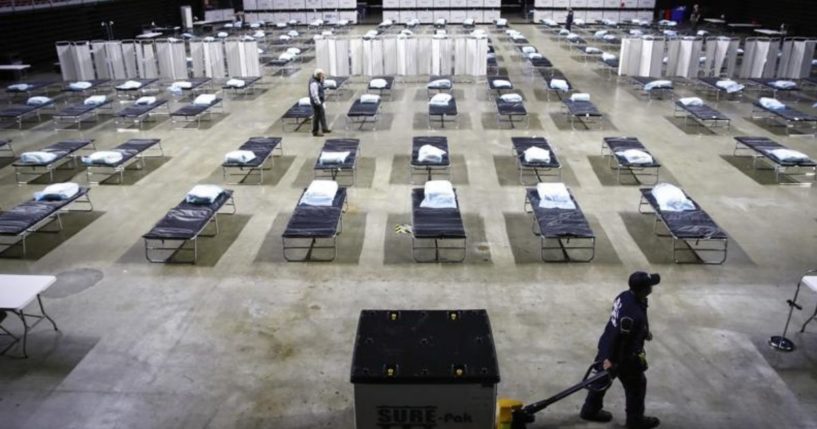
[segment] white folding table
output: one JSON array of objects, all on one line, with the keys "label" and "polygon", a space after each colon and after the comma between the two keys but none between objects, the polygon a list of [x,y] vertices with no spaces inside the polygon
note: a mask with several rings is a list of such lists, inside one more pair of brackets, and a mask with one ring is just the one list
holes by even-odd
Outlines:
[{"label": "white folding table", "polygon": [[[13,341],[0,351],[0,355],[4,354],[16,344],[22,341],[22,357],[28,357],[26,349],[28,332],[46,318],[58,332],[58,327],[52,318],[45,312],[41,298],[41,293],[45,291],[56,282],[56,277],[52,276],[32,275],[10,275],[0,274],[0,310],[17,315],[23,325],[24,331],[22,336],[15,335],[0,324],[0,336],[8,336]],[[40,310],[40,314],[24,313],[25,308],[36,300]],[[37,319],[34,323],[29,326],[28,319]]]}]

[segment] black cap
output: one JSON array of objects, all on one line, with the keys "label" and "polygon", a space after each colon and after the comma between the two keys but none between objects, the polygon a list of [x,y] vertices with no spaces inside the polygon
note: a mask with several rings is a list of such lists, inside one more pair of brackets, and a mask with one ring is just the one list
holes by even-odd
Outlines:
[{"label": "black cap", "polygon": [[659,274],[657,273],[648,274],[648,273],[641,271],[636,271],[631,274],[629,278],[628,284],[631,289],[640,289],[659,284],[661,279]]}]

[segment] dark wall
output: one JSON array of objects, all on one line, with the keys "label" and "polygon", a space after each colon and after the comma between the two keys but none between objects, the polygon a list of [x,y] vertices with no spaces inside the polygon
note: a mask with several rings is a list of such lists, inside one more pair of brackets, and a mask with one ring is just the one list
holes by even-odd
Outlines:
[{"label": "dark wall", "polygon": [[55,41],[92,40],[105,38],[105,31],[101,26],[102,22],[113,21],[114,39],[129,39],[140,33],[142,26],[154,22],[158,25],[178,26],[181,22],[180,5],[189,4],[193,6],[195,16],[202,16],[200,1],[178,0],[120,0],[88,5],[64,7],[0,15],[0,63],[6,63],[10,54],[15,55],[25,63],[30,63],[36,66],[47,66],[56,61]]},{"label": "dark wall", "polygon": [[766,28],[779,29],[781,23],[785,23],[790,34],[801,36],[817,36],[817,2],[813,0],[702,0],[698,1],[668,0],[658,0],[656,6],[660,9],[674,8],[680,5],[687,5],[688,12],[693,4],[698,3],[703,9],[703,17],[719,17],[723,14],[728,22],[757,22]]}]

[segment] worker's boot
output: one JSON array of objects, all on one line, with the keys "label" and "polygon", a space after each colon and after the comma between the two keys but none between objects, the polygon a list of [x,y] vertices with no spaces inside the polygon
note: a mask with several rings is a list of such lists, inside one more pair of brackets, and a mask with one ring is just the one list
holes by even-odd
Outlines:
[{"label": "worker's boot", "polygon": [[612,414],[604,409],[594,412],[590,412],[582,411],[579,416],[584,420],[596,422],[608,422],[612,420]]},{"label": "worker's boot", "polygon": [[656,427],[660,425],[660,421],[658,418],[650,416],[644,416],[639,419],[640,420],[630,421],[628,419],[627,426],[628,429],[651,429]]}]

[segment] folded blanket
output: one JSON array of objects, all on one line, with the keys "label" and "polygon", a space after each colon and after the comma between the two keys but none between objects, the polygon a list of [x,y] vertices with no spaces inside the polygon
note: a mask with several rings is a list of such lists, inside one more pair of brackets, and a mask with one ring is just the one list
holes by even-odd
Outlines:
[{"label": "folded blanket", "polygon": [[661,211],[668,211],[673,212],[693,210],[695,209],[694,203],[687,198],[685,193],[679,188],[673,185],[666,183],[659,183],[652,189],[651,193],[656,200]]},{"label": "folded blanket", "polygon": [[279,41],[280,40],[288,41],[291,40],[291,36],[287,35],[280,35],[279,37]]},{"label": "folded blanket", "polygon": [[613,20],[609,19],[603,19],[602,22],[604,25],[611,26],[616,26],[617,24],[617,22]]},{"label": "folded blanket", "polygon": [[248,35],[245,35],[241,37],[242,42],[243,41],[253,41],[256,39],[252,36]]},{"label": "folded blanket", "polygon": [[238,150],[229,152],[225,156],[225,162],[232,162],[241,164],[245,164],[254,160],[256,156],[254,152],[246,150]]},{"label": "folded blanket", "polygon": [[345,162],[348,157],[351,153],[350,151],[336,152],[326,151],[322,151],[319,158],[319,162],[321,165],[336,164],[340,164]]},{"label": "folded blanket", "polygon": [[215,41],[215,38],[211,36],[208,36],[203,38],[203,40],[206,42],[211,42]]},{"label": "folded blanket", "polygon": [[579,35],[575,33],[570,33],[566,35],[566,39],[571,40],[575,40],[579,38]]},{"label": "folded blanket", "polygon": [[545,57],[541,54],[537,52],[531,52],[533,53],[528,53],[527,56],[528,59],[540,59]]},{"label": "folded blanket", "polygon": [[85,99],[83,103],[86,105],[97,106],[104,104],[107,100],[107,97],[104,95],[95,95],[89,97]]},{"label": "folded blanket", "polygon": [[436,94],[429,100],[429,105],[440,106],[447,106],[453,97],[449,94],[442,93]]},{"label": "folded blanket", "polygon": [[508,22],[507,19],[503,18],[500,18],[496,20],[496,25],[500,26],[504,26],[507,25]]},{"label": "folded blanket", "polygon": [[265,37],[265,33],[264,32],[259,30],[260,31],[256,31],[253,33],[253,37],[258,38],[263,38]]},{"label": "folded blanket", "polygon": [[704,36],[709,33],[705,30],[698,30],[696,34],[698,36]]},{"label": "folded blanket", "polygon": [[438,89],[440,88],[449,89],[453,86],[451,80],[447,79],[436,79],[438,80],[431,81],[427,86],[427,88],[432,89]]},{"label": "folded blanket", "polygon": [[608,41],[616,40],[617,38],[617,36],[612,34],[607,34],[602,37],[603,40]]},{"label": "folded blanket", "polygon": [[256,29],[261,27],[261,24],[259,23],[253,23],[248,26],[252,29]]},{"label": "folded blanket", "polygon": [[496,88],[512,88],[512,86],[511,82],[507,80],[498,79],[493,81],[493,86]]},{"label": "folded blanket", "polygon": [[184,89],[191,89],[192,87],[192,83],[188,81],[174,81],[170,86],[172,87]]},{"label": "folded blanket", "polygon": [[362,37],[370,39],[372,38],[375,38],[378,34],[379,33],[375,30],[370,30]]},{"label": "folded blanket", "polygon": [[575,93],[570,96],[570,100],[573,101],[590,101],[590,94],[588,93]]},{"label": "folded blanket", "polygon": [[79,185],[72,182],[65,183],[60,183],[47,186],[43,191],[34,193],[34,199],[38,201],[61,201],[68,200],[79,192]]},{"label": "folded blanket", "polygon": [[565,29],[561,29],[559,32],[559,35],[564,36],[571,34],[569,30]]},{"label": "folded blanket", "polygon": [[586,47],[585,49],[585,53],[590,54],[598,54],[602,53],[602,50],[598,48],[594,47]]},{"label": "folded blanket", "polygon": [[214,94],[201,94],[194,99],[193,104],[196,105],[208,106],[214,103],[216,99],[216,95]]},{"label": "folded blanket", "polygon": [[670,37],[674,37],[678,35],[677,31],[671,30],[664,30],[663,33],[665,36]]},{"label": "folded blanket", "polygon": [[463,20],[463,25],[467,25],[468,26],[473,25],[475,24],[475,20],[471,18],[470,18]]},{"label": "folded blanket", "polygon": [[580,26],[585,25],[585,20],[578,18],[579,19],[575,19],[574,22],[575,25]]},{"label": "folded blanket", "polygon": [[195,37],[192,33],[186,32],[181,35],[186,39],[190,39],[194,37]]},{"label": "folded blanket", "polygon": [[323,36],[329,36],[333,35],[333,31],[331,30],[325,30],[321,32],[322,37]]},{"label": "folded blanket", "polygon": [[531,46],[525,46],[521,48],[521,52],[525,53],[526,54],[533,53],[537,52],[537,49],[535,47]]},{"label": "folded blanket", "polygon": [[231,23],[228,23],[224,25],[224,28],[232,28],[235,26]]},{"label": "folded blanket", "polygon": [[288,61],[290,61],[294,59],[294,55],[288,52],[281,53],[278,57],[279,60]]},{"label": "folded blanket", "polygon": [[349,24],[349,20],[343,19],[341,21],[340,19],[337,23],[338,26],[345,26]]},{"label": "folded blanket", "polygon": [[661,20],[657,22],[659,25],[668,26],[677,26],[677,22],[676,21],[666,20]]},{"label": "folded blanket", "polygon": [[654,89],[672,89],[673,85],[671,81],[667,80],[656,80],[648,83],[644,86],[644,91],[650,91]]},{"label": "folded blanket", "polygon": [[301,50],[299,48],[291,47],[285,51],[295,56],[299,55],[301,52]]},{"label": "folded blanket", "polygon": [[418,151],[418,161],[423,162],[439,163],[442,162],[443,156],[447,153],[441,149],[431,145],[426,144],[420,147]]},{"label": "folded blanket", "polygon": [[213,203],[224,191],[221,187],[214,185],[196,185],[188,192],[185,198],[186,202],[191,204],[208,205]]},{"label": "folded blanket", "polygon": [[810,158],[806,155],[798,151],[785,148],[780,148],[768,151],[781,161],[792,161],[807,160]]},{"label": "folded blanket", "polygon": [[217,37],[221,38],[225,38],[228,37],[228,33],[224,32],[218,32],[217,35]]},{"label": "folded blanket", "polygon": [[539,207],[549,209],[559,209],[574,210],[576,207],[571,198],[566,186],[562,183],[539,183],[537,186],[537,192],[540,199]]},{"label": "folded blanket", "polygon": [[287,23],[281,22],[275,24],[276,28],[283,28],[287,27]]},{"label": "folded blanket", "polygon": [[311,101],[310,97],[303,97],[298,100],[298,105],[301,106],[309,106],[311,105]]},{"label": "folded blanket", "polygon": [[456,199],[451,182],[444,180],[432,180],[426,182],[424,188],[424,198],[419,207],[428,208],[457,208]]},{"label": "folded blanket", "polygon": [[243,80],[234,78],[230,78],[226,83],[226,86],[231,87],[238,88],[242,88],[246,86],[246,82]]},{"label": "folded blanket", "polygon": [[26,103],[27,105],[34,106],[42,105],[51,103],[53,100],[47,97],[41,96],[35,96],[29,98]]},{"label": "folded blanket", "polygon": [[520,103],[523,101],[523,97],[521,95],[514,93],[508,93],[510,94],[505,94],[500,96],[500,99],[505,102],[512,103]]},{"label": "folded blanket", "polygon": [[732,80],[727,79],[725,80],[721,80],[716,82],[716,86],[725,90],[729,93],[734,93],[742,91],[744,89],[744,85],[742,85]]},{"label": "folded blanket", "polygon": [[399,34],[404,36],[409,37],[413,35],[414,34],[411,30],[405,29],[403,29]]},{"label": "folded blanket", "polygon": [[597,38],[601,38],[606,35],[608,34],[608,30],[599,30],[594,33],[594,37]]},{"label": "folded blanket", "polygon": [[629,163],[636,164],[649,164],[653,163],[653,157],[648,153],[642,150],[636,149],[625,149],[627,150],[617,151],[616,155],[620,156],[626,159]]},{"label": "folded blanket", "polygon": [[324,88],[332,89],[336,89],[338,85],[337,86],[337,81],[333,79],[325,79],[323,83]]},{"label": "folded blanket", "polygon": [[298,20],[294,19],[289,19],[291,20],[287,21],[288,25],[296,25],[298,24]]},{"label": "folded blanket", "polygon": [[523,152],[524,156],[524,160],[527,162],[533,162],[550,163],[551,158],[550,151],[539,147],[532,146],[527,149]]},{"label": "folded blanket", "polygon": [[113,150],[115,151],[101,151],[95,152],[90,155],[81,157],[81,159],[84,164],[89,165],[111,165],[115,164],[119,162],[123,159],[123,155],[121,152]]},{"label": "folded blanket", "polygon": [[333,202],[338,190],[338,183],[331,180],[313,180],[304,193],[299,203],[300,204],[314,206],[332,206]]},{"label": "folded blanket", "polygon": [[774,98],[763,97],[758,100],[760,105],[767,109],[772,110],[780,110],[785,108],[787,106]]},{"label": "folded blanket", "polygon": [[388,19],[384,20],[378,25],[383,26],[389,26],[393,25],[393,21],[391,19]]},{"label": "folded blanket", "polygon": [[569,91],[570,87],[566,80],[560,79],[552,79],[550,82],[550,88],[552,89],[556,89],[564,91]]},{"label": "folded blanket", "polygon": [[779,89],[789,89],[794,88],[797,86],[795,82],[787,80],[775,80],[777,81],[773,81],[769,82],[769,85]]},{"label": "folded blanket", "polygon": [[363,94],[360,98],[360,102],[369,104],[371,103],[375,103],[379,102],[380,98],[380,96],[375,94]]},{"label": "folded blanket", "polygon": [[388,86],[388,82],[384,79],[378,78],[371,80],[369,84],[369,87],[378,89],[382,89],[387,87]]},{"label": "folded blanket", "polygon": [[607,61],[609,61],[617,59],[617,56],[613,54],[607,53],[606,52],[601,54],[603,55],[601,56],[602,60]]},{"label": "folded blanket", "polygon": [[20,155],[20,162],[28,164],[46,164],[54,161],[57,157],[54,153],[41,151],[34,151],[30,152],[25,152]]},{"label": "folded blanket", "polygon": [[435,25],[446,25],[446,20],[444,18],[440,18],[435,21]]},{"label": "folded blanket", "polygon": [[136,100],[135,103],[137,105],[151,105],[155,103],[156,103],[157,99],[156,97],[150,96],[143,96]]},{"label": "folded blanket", "polygon": [[542,23],[548,26],[557,26],[558,24],[555,20],[551,19],[544,19],[543,18]]},{"label": "folded blanket", "polygon": [[92,87],[93,86],[91,82],[83,81],[80,81],[76,82],[72,82],[68,84],[69,88],[75,90],[84,90]]},{"label": "folded blanket", "polygon": [[520,40],[525,39],[525,36],[520,33],[521,34],[515,34],[511,35],[511,39],[516,40]]},{"label": "folded blanket", "polygon": [[697,97],[683,97],[685,98],[680,98],[678,101],[685,106],[703,106],[703,100]]},{"label": "folded blanket", "polygon": [[629,32],[630,35],[635,36],[642,36],[643,34],[644,33],[640,30],[635,29],[631,29]]},{"label": "folded blanket", "polygon": [[299,32],[295,30],[292,30],[287,33],[287,35],[290,37],[297,37],[299,36]]},{"label": "folded blanket", "polygon": [[8,86],[7,88],[8,90],[17,91],[24,91],[28,90],[31,86],[31,85],[25,83],[21,83],[19,84],[13,84]]}]

